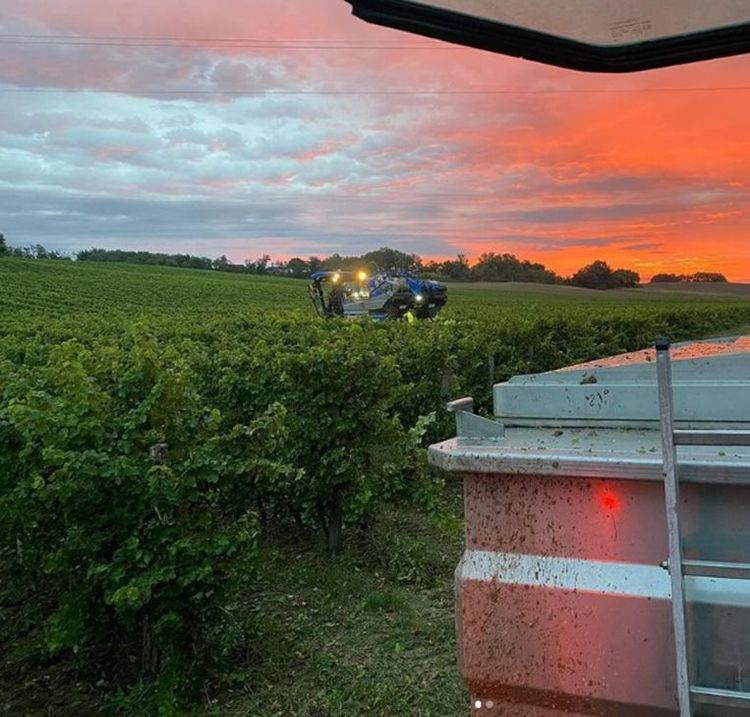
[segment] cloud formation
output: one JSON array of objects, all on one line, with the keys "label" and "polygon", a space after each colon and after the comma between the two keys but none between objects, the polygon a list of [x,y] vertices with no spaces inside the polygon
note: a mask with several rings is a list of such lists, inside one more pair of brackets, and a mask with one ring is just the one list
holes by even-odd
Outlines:
[{"label": "cloud formation", "polygon": [[[567,273],[596,257],[649,274],[659,271],[722,270],[735,280],[750,280],[750,249],[747,243],[750,151],[745,125],[750,91],[740,90],[750,66],[745,57],[618,77],[587,75],[433,42],[365,24],[351,16],[344,0],[219,0],[215,2],[116,0],[104,4],[89,0],[0,0],[0,168],[0,228],[13,243],[42,242],[55,249],[74,250],[97,246],[228,255],[238,261],[268,252],[278,257],[368,250],[385,244],[431,256],[509,251]],[[31,42],[6,37],[20,34],[120,38],[204,38],[193,40]]]}]

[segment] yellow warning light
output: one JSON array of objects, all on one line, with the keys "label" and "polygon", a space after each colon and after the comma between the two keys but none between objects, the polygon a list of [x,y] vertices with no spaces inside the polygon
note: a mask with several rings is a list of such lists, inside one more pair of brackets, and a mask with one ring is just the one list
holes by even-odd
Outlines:
[{"label": "yellow warning light", "polygon": [[357,275],[360,282],[364,282],[368,277],[367,272],[363,271],[359,271]]}]

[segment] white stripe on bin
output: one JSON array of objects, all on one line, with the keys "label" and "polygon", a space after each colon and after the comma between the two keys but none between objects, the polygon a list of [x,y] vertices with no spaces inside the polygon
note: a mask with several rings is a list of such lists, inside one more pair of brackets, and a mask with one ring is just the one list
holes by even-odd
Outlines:
[{"label": "white stripe on bin", "polygon": [[[671,600],[671,586],[668,572],[660,566],[574,558],[557,557],[475,550],[469,550],[464,553],[459,569],[459,577],[463,580],[471,580],[613,595]],[[750,580],[687,576],[685,580],[688,602],[750,608]]]},{"label": "white stripe on bin", "polygon": [[464,555],[459,574],[463,580],[493,581],[511,584],[641,597],[648,597],[667,600],[671,599],[669,574],[660,566],[570,558],[473,550],[467,550]]}]

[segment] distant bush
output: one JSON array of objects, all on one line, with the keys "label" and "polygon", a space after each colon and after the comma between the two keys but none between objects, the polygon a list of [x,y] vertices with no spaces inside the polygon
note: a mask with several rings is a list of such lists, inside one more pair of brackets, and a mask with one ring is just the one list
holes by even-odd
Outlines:
[{"label": "distant bush", "polygon": [[10,256],[18,258],[41,260],[47,260],[70,261],[72,257],[60,251],[50,250],[40,244],[18,247],[20,246],[8,246],[4,237],[0,233],[0,257],[5,256]]},{"label": "distant bush", "polygon": [[511,254],[498,254],[490,252],[481,255],[478,260],[471,268],[471,279],[479,281],[527,282],[549,284],[562,283],[562,279],[556,274],[541,264],[519,259]]},{"label": "distant bush", "polygon": [[683,274],[660,273],[655,275],[651,278],[650,283],[674,283],[678,282],[687,283],[726,283],[727,279],[722,273],[702,272],[695,272],[697,273],[687,275]]},{"label": "distant bush", "polygon": [[667,273],[660,273],[655,275],[650,279],[650,283],[667,283],[680,282],[684,280],[682,275],[673,274]]},{"label": "distant bush", "polygon": [[581,269],[572,276],[569,283],[575,286],[586,288],[603,290],[621,288],[633,288],[638,286],[641,277],[635,272],[625,269],[612,270],[606,262],[598,260]]}]

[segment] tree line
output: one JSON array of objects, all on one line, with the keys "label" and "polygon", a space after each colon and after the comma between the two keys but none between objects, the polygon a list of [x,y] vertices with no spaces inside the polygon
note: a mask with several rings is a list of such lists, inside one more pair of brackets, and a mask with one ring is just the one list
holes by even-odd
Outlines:
[{"label": "tree line", "polygon": [[725,275],[717,272],[696,272],[692,274],[683,274],[661,273],[655,275],[651,278],[650,283],[727,283],[727,279]]},{"label": "tree line", "polygon": [[[472,264],[464,253],[447,260],[426,260],[418,255],[385,247],[364,254],[347,256],[335,253],[327,257],[294,257],[286,261],[274,261],[268,254],[236,264],[223,255],[217,258],[191,255],[95,248],[79,251],[74,256],[77,261],[111,262],[174,267],[257,275],[269,275],[303,279],[318,271],[366,269],[373,272],[381,269],[417,272],[425,277],[445,281],[490,282],[520,282],[567,285],[593,289],[635,288],[640,285],[640,274],[627,268],[612,268],[605,261],[596,260],[580,269],[569,277],[563,277],[541,263],[520,259],[513,254],[489,252],[484,253]],[[38,244],[25,247],[10,247],[0,233],[0,257],[5,255],[36,259],[69,259],[74,258],[61,252],[49,250]],[[651,283],[672,282],[727,282],[725,275],[709,272],[697,272],[690,275],[660,273],[651,278]]]},{"label": "tree line", "polygon": [[485,282],[519,282],[568,285],[597,289],[632,288],[639,285],[640,277],[636,272],[626,269],[612,269],[606,262],[598,260],[581,269],[569,278],[562,277],[542,264],[521,259],[510,253],[484,252],[472,265],[465,254],[459,254],[456,259],[442,260],[426,260],[418,255],[384,247],[364,254],[347,256],[335,253],[327,257],[294,257],[286,261],[273,261],[268,253],[255,260],[247,260],[242,264],[233,264],[224,256],[214,259],[179,254],[171,255],[146,252],[94,249],[77,252],[78,261],[108,261],[183,267],[259,275],[269,275],[303,279],[318,271],[352,271],[365,268],[371,272],[383,269],[418,273],[426,278],[448,281]]},{"label": "tree line", "polygon": [[40,244],[36,244],[23,247],[12,247],[7,244],[4,234],[0,233],[0,257],[7,256],[22,258],[56,260],[71,260],[71,256],[59,251],[49,250]]}]

